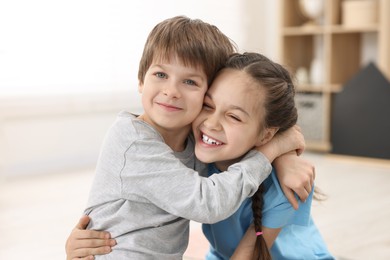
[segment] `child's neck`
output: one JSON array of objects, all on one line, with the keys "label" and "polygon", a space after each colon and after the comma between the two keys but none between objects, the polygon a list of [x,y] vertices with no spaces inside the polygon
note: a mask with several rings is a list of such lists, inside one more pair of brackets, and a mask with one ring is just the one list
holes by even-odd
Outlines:
[{"label": "child's neck", "polygon": [[167,130],[161,130],[159,131],[163,138],[165,142],[172,150],[176,152],[180,152],[184,150],[186,146],[186,141],[191,129],[191,125],[187,127],[176,130],[169,129]]},{"label": "child's neck", "polygon": [[224,161],[220,161],[214,162],[215,165],[217,169],[219,169],[221,171],[226,171],[230,165],[231,165],[240,161],[243,157],[242,155],[241,157],[234,159]]},{"label": "child's neck", "polygon": [[144,114],[141,115],[137,118],[144,121],[155,128],[160,134],[163,138],[165,143],[174,151],[176,152],[180,152],[184,150],[186,146],[186,141],[189,134],[191,130],[191,124],[175,129],[161,127],[150,122]]}]

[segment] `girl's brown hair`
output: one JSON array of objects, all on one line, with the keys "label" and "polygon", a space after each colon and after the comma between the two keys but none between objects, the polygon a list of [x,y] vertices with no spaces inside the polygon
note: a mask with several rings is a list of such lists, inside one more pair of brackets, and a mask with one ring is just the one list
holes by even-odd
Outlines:
[{"label": "girl's brown hair", "polygon": [[[266,89],[265,106],[264,105],[265,113],[264,127],[275,127],[279,129],[278,132],[284,131],[296,124],[298,115],[294,99],[295,91],[291,75],[283,66],[274,62],[262,55],[257,53],[246,53],[242,54],[233,54],[228,60],[225,67],[243,71],[253,79],[262,88]],[[262,228],[263,188],[263,184],[261,184],[258,190],[252,197],[252,207],[254,219],[255,232],[261,232]],[[262,235],[257,237],[253,255],[253,259],[263,259],[270,260],[271,258],[268,248]]]},{"label": "girl's brown hair", "polygon": [[215,26],[204,22],[198,19],[193,19],[183,16],[178,16],[164,20],[156,25],[150,33],[145,44],[143,53],[139,65],[138,80],[142,85],[146,72],[154,60],[169,60],[172,56],[177,57],[184,65],[189,66],[197,67],[204,70],[210,84],[217,72],[225,63],[227,59],[236,49],[235,44]]}]

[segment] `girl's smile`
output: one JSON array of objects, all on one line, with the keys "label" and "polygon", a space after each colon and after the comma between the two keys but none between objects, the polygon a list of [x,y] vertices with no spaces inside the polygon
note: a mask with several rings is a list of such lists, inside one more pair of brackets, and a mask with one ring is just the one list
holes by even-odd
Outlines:
[{"label": "girl's smile", "polygon": [[202,133],[201,136],[201,142],[207,146],[212,146],[210,147],[217,146],[223,145],[223,142],[217,140],[212,138],[211,137],[206,135],[207,134]]},{"label": "girl's smile", "polygon": [[264,102],[265,98],[262,91],[262,87],[255,83],[246,72],[233,69],[223,69],[218,75],[207,92],[204,101],[202,110],[193,123],[193,129],[196,142],[195,149],[195,153],[198,159],[205,163],[214,162],[221,169],[239,160],[247,151],[260,144],[263,131],[262,123],[264,119]]}]

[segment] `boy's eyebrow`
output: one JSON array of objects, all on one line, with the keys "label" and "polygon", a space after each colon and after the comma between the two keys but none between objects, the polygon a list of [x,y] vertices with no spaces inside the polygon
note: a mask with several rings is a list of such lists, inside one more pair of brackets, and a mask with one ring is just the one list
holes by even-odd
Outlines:
[{"label": "boy's eyebrow", "polygon": [[[201,76],[203,75],[197,74],[189,74],[188,77],[193,78],[194,77],[195,78],[199,78],[199,80],[202,80],[202,82],[205,77]],[[208,79],[204,80],[207,81],[207,80]]]},{"label": "boy's eyebrow", "polygon": [[149,66],[154,68],[157,67],[163,69],[164,66],[161,64],[152,64]]},{"label": "boy's eyebrow", "polygon": [[[233,105],[229,105],[229,108],[234,110],[238,110],[240,111],[249,117],[250,117],[249,113],[242,108],[238,106]],[[211,94],[207,92],[206,92],[205,96],[209,97],[212,101],[213,99],[213,98]]]}]

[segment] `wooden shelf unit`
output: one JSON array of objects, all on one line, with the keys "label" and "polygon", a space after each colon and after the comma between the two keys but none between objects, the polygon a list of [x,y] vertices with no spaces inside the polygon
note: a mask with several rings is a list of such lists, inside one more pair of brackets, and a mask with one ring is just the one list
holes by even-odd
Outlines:
[{"label": "wooden shelf unit", "polygon": [[[378,23],[359,26],[346,26],[342,24],[342,0],[324,0],[324,11],[323,22],[319,25],[307,25],[308,20],[302,15],[299,6],[299,0],[281,0],[280,47],[281,61],[295,74],[299,68],[304,68],[309,71],[314,57],[320,54],[322,82],[318,84],[305,83],[297,85],[297,95],[312,95],[323,107],[317,110],[322,114],[312,116],[316,121],[306,122],[308,124],[320,122],[322,134],[312,139],[303,126],[303,131],[307,141],[307,148],[311,150],[324,151],[331,151],[331,107],[332,95],[342,89],[343,84],[359,71],[362,67],[363,34],[373,34],[375,38],[376,58],[376,64],[386,77],[390,79],[390,0],[370,0],[378,2]],[[320,51],[318,48],[320,42]]]}]

